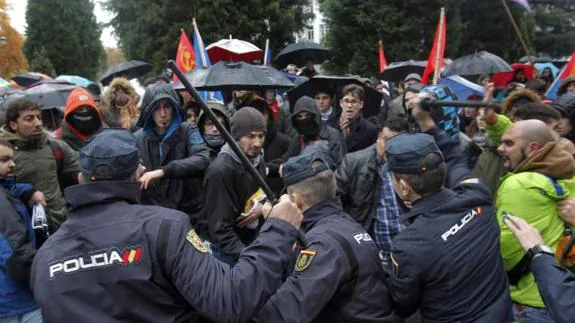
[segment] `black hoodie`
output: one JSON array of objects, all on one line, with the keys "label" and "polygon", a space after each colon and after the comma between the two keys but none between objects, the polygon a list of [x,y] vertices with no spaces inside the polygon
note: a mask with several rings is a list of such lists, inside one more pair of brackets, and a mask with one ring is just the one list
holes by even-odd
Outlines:
[{"label": "black hoodie", "polygon": [[[345,142],[341,133],[335,129],[325,124],[322,124],[320,111],[315,102],[311,97],[304,96],[298,99],[294,107],[294,112],[292,116],[292,123],[293,127],[300,135],[298,139],[292,143],[292,149],[290,157],[298,156],[301,153],[302,149],[314,142],[321,141],[326,141],[329,148],[329,152],[332,159],[335,163],[332,167],[337,167],[341,162],[346,152]],[[320,129],[317,135],[303,135],[301,127],[298,127],[297,114],[304,111],[311,113],[315,126]]]}]

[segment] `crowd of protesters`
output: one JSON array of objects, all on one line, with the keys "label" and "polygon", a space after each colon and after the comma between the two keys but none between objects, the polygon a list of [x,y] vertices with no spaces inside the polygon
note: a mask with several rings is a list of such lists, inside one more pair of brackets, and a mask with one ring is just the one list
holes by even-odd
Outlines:
[{"label": "crowd of protesters", "polygon": [[[484,87],[484,97],[459,98],[500,104],[500,108],[441,108],[430,111],[423,105],[424,98],[441,99],[446,87],[423,85],[419,75],[410,73],[400,85],[375,80],[363,85],[349,84],[336,90],[316,89],[314,95],[300,97],[291,108],[288,99],[272,90],[232,92],[226,102],[211,101],[206,103],[254,167],[277,195],[290,195],[270,211],[263,188],[206,113],[191,96],[162,77],[149,81],[141,99],[128,80],[117,77],[99,98],[81,87],[70,92],[61,121],[54,132],[44,127],[41,107],[22,98],[4,108],[5,120],[0,133],[0,202],[5,213],[0,222],[0,322],[49,322],[76,321],[99,322],[575,322],[574,236],[570,227],[575,224],[575,79],[565,79],[554,102],[544,96],[554,77],[547,71],[531,82],[518,72],[506,89],[496,89],[487,74],[477,81]],[[375,118],[364,117],[368,85],[385,94]],[[318,72],[308,66],[300,74],[313,78]],[[37,206],[45,208],[46,219],[36,218]],[[289,65],[286,73],[296,73],[297,67]],[[292,249],[297,236],[305,241]]]}]

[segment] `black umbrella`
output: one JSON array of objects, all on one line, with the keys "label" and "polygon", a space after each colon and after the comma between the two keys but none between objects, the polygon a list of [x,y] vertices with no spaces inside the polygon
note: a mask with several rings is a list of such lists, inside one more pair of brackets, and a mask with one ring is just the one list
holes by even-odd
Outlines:
[{"label": "black umbrella", "polygon": [[[294,86],[292,82],[286,77],[282,77],[277,73],[284,74],[268,66],[262,66],[254,65],[243,62],[225,62],[221,61],[208,68],[198,68],[186,74],[186,78],[196,89],[206,91],[248,90],[259,90],[283,88],[290,88]],[[176,89],[184,88],[179,81],[175,86]]]},{"label": "black umbrella", "polygon": [[79,86],[64,81],[44,80],[25,90],[17,94],[23,98],[33,102],[39,105],[44,111],[45,109],[58,108],[63,112],[69,93]]},{"label": "black umbrella", "polygon": [[51,79],[48,76],[40,73],[31,72],[27,72],[27,73],[20,74],[12,78],[12,80],[22,87],[27,87],[46,79]]},{"label": "black umbrella", "polygon": [[350,77],[326,76],[315,76],[306,82],[287,92],[288,99],[290,104],[290,109],[293,111],[296,101],[303,96],[308,96],[313,98],[317,91],[321,91],[326,93],[335,94],[335,100],[334,102],[339,110],[339,102],[340,92],[343,87],[350,84],[356,84],[362,86],[365,91],[365,96],[363,114],[364,117],[378,116],[381,110],[381,104],[383,96],[380,92],[366,85],[356,78]]},{"label": "black umbrella", "polygon": [[379,78],[386,81],[397,82],[403,81],[407,75],[414,73],[422,75],[427,65],[427,61],[420,61],[408,60],[410,61],[399,62],[395,62],[391,64],[386,67],[383,73],[379,74]]},{"label": "black umbrella", "polygon": [[453,61],[446,69],[443,75],[445,76],[456,75],[470,75],[493,74],[501,72],[506,72],[513,71],[513,68],[504,60],[498,56],[482,50],[481,52],[461,57]]},{"label": "black umbrella", "polygon": [[291,63],[301,67],[306,65],[308,60],[312,60],[316,64],[320,64],[328,58],[328,49],[321,45],[316,43],[308,42],[310,43],[292,43],[287,46],[278,54],[273,62],[273,65],[279,68],[283,68]]},{"label": "black umbrella", "polygon": [[99,81],[105,86],[112,82],[113,79],[117,77],[124,77],[128,79],[136,78],[144,75],[148,73],[153,70],[153,65],[149,63],[135,60],[131,60],[131,61],[119,63],[114,65],[110,67],[105,71]]}]

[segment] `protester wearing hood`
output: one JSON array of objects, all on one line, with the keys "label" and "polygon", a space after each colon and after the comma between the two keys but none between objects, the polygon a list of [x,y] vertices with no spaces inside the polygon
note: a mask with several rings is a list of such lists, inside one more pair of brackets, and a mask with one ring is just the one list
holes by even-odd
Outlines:
[{"label": "protester wearing hood", "polygon": [[[210,160],[213,161],[216,157],[225,143],[225,139],[210,118],[202,111],[199,116],[198,121],[198,127],[206,144],[210,150]],[[226,107],[221,103],[214,101],[207,102],[208,107],[212,110],[218,119],[224,126],[229,133],[230,130],[230,119]]]},{"label": "protester wearing hood", "polygon": [[561,121],[558,127],[558,131],[561,136],[570,140],[575,144],[575,92],[568,92],[558,97],[553,104],[554,107],[559,110],[562,115]]},{"label": "protester wearing hood", "polygon": [[[203,204],[199,226],[201,235],[212,243],[212,250],[219,259],[231,264],[235,262],[241,251],[254,240],[257,234],[257,223],[252,222],[260,218],[261,210],[259,203],[265,196],[258,181],[241,161],[229,144],[225,144],[216,158],[209,166],[204,179],[204,189],[205,199]],[[231,120],[231,135],[256,169],[265,179],[265,164],[261,155],[267,131],[264,118],[260,112],[251,107],[244,107],[235,113]]]},{"label": "protester wearing hood", "polygon": [[309,97],[305,96],[298,99],[295,105],[292,120],[293,128],[299,133],[299,138],[293,141],[291,151],[290,158],[299,155],[302,150],[314,142],[323,141],[327,142],[332,160],[337,165],[339,165],[346,151],[344,138],[340,132],[333,128],[321,123],[321,114],[315,101]]},{"label": "protester wearing hood", "polygon": [[16,165],[14,169],[14,175],[20,182],[29,183],[44,194],[47,204],[46,212],[48,219],[49,231],[53,234],[67,218],[68,212],[60,185],[60,181],[68,183],[76,181],[80,170],[78,163],[78,153],[68,146],[65,142],[51,138],[42,129],[41,109],[37,104],[21,98],[9,104],[6,110],[6,124],[2,129],[0,138],[11,143],[14,148],[14,161]]},{"label": "protester wearing hood", "polygon": [[565,223],[557,214],[557,202],[564,199],[575,196],[574,186],[575,160],[559,143],[555,134],[540,120],[526,120],[515,123],[505,131],[498,149],[504,159],[504,166],[512,172],[503,178],[497,194],[496,211],[501,232],[500,243],[504,266],[509,278],[511,297],[515,304],[514,309],[515,319],[521,321],[527,317],[539,318],[538,322],[553,322],[552,318],[545,308],[532,274],[525,263],[527,260],[520,245],[504,222],[505,211],[522,219],[542,232],[545,244],[555,250],[566,227]]},{"label": "protester wearing hood", "polygon": [[575,92],[575,76],[573,76],[563,80],[557,92],[557,96],[560,96],[566,93],[571,92]]},{"label": "protester wearing hood", "polygon": [[277,131],[277,125],[273,117],[273,111],[269,105],[262,100],[256,100],[252,102],[255,106],[252,106],[262,114],[266,123],[267,133],[263,148],[263,155],[266,166],[267,183],[277,196],[281,193],[284,187],[279,171],[280,167],[288,158],[290,154],[291,143],[291,139],[286,135]]},{"label": "protester wearing hood", "polygon": [[121,128],[128,129],[132,131],[136,131],[136,124],[139,112],[137,106],[139,99],[138,95],[128,79],[122,78],[115,78],[111,83],[105,93],[101,108],[103,119],[105,124],[112,128]]},{"label": "protester wearing hood", "polygon": [[179,210],[192,215],[200,210],[202,202],[201,178],[209,164],[209,153],[198,128],[183,122],[182,110],[177,100],[177,95],[171,84],[164,83],[156,83],[147,88],[142,102],[143,110],[137,125],[142,128],[135,133],[141,164],[146,168],[146,172],[139,180],[142,186],[142,204],[162,206]]},{"label": "protester wearing hood", "polygon": [[347,152],[352,152],[363,149],[375,143],[378,134],[377,127],[372,123],[366,120],[362,115],[364,104],[365,93],[363,87],[355,84],[346,85],[342,90],[342,97],[339,104],[342,108],[338,126],[346,142]]},{"label": "protester wearing hood", "polygon": [[57,137],[67,143],[74,150],[79,151],[85,144],[88,138],[103,128],[102,118],[98,109],[97,105],[92,96],[88,91],[83,88],[76,88],[69,94],[64,112],[64,121],[61,127],[57,131]]}]

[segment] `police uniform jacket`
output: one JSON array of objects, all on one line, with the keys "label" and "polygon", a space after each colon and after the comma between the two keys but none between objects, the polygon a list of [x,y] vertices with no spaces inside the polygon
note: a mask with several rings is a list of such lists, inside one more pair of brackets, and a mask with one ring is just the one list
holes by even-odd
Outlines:
[{"label": "police uniform jacket", "polygon": [[510,301],[506,277],[499,250],[499,228],[494,216],[488,189],[483,184],[461,184],[452,189],[445,189],[416,201],[411,211],[405,215],[406,228],[395,237],[392,243],[392,259],[393,267],[390,274],[390,289],[394,302],[394,308],[399,315],[407,317],[412,314],[419,308],[424,322],[505,322],[510,309]]},{"label": "police uniform jacket", "polygon": [[362,226],[344,213],[339,201],[334,199],[320,203],[304,212],[304,221],[302,225],[308,245],[306,249],[300,251],[293,273],[270,299],[256,317],[256,322],[296,322],[300,323],[311,322],[393,322],[391,304],[383,270],[375,244]]},{"label": "police uniform jacket", "polygon": [[135,199],[139,192],[139,185],[135,182],[95,182],[68,188],[66,195],[72,208],[70,217],[37,253],[33,267],[32,280],[34,295],[42,310],[44,322],[199,322],[198,312],[215,322],[247,322],[277,287],[277,273],[283,270],[290,257],[297,230],[287,223],[277,219],[269,219],[261,229],[260,238],[244,251],[237,264],[231,268],[215,260],[190,226],[188,217],[179,211],[153,206],[138,205]]},{"label": "police uniform jacket", "polygon": [[544,301],[546,308],[554,319],[556,323],[567,323],[572,322],[575,317],[575,275],[571,272],[557,264],[554,257],[550,255],[542,254],[532,260],[531,269],[534,275],[541,295]]}]

